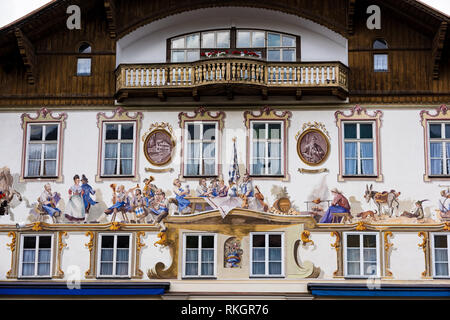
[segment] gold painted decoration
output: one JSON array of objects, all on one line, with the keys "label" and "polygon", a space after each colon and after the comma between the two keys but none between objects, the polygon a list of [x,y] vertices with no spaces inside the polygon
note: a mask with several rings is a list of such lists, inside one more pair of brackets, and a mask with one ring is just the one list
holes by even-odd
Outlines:
[{"label": "gold painted decoration", "polygon": [[428,246],[429,239],[428,237],[428,233],[423,231],[420,231],[418,234],[419,237],[423,238],[423,242],[417,245],[423,250],[425,259],[425,269],[421,274],[422,278],[426,278],[430,277],[430,273],[429,262],[430,260]]},{"label": "gold painted decoration", "polygon": [[450,222],[445,222],[443,230],[446,231],[450,231]]},{"label": "gold painted decoration", "polygon": [[316,166],[320,165],[326,161],[330,152],[330,144],[329,140],[330,138],[328,132],[323,124],[318,122],[308,123],[304,124],[302,130],[296,135],[297,145],[297,153],[301,160],[305,163],[311,166]]},{"label": "gold painted decoration", "polygon": [[35,222],[33,225],[32,230],[35,231],[42,231],[43,229],[43,223],[38,221],[39,222]]},{"label": "gold painted decoration", "polygon": [[356,227],[354,228],[358,231],[363,231],[367,230],[366,224],[364,222],[360,221],[361,222],[358,222]]},{"label": "gold painted decoration", "polygon": [[114,222],[116,221],[112,222],[110,228],[109,226],[109,230],[113,231],[117,231],[121,229],[122,224],[118,222]]},{"label": "gold painted decoration", "polygon": [[93,258],[94,240],[95,234],[91,231],[87,231],[85,235],[90,237],[90,238],[89,242],[84,246],[88,248],[89,252],[90,259],[89,260],[89,269],[85,272],[85,276],[88,277],[93,277],[93,262],[94,256]]},{"label": "gold painted decoration", "polygon": [[58,233],[58,251],[57,260],[58,258],[57,273],[56,278],[62,278],[64,277],[64,273],[61,268],[62,252],[62,251],[66,246],[67,248],[67,244],[64,243],[62,238],[64,237],[62,236],[67,236],[67,232],[63,231],[62,231]]},{"label": "gold painted decoration", "polygon": [[173,152],[175,148],[176,142],[174,138],[173,130],[170,124],[163,122],[161,123],[155,123],[151,125],[148,132],[144,135],[142,139],[143,143],[143,148],[144,154],[147,160],[153,165],[158,166],[162,166],[167,164],[172,160]]},{"label": "gold painted decoration", "polygon": [[329,169],[325,168],[317,169],[309,169],[299,168],[298,171],[299,172],[303,174],[314,174],[325,173],[329,172]]},{"label": "gold painted decoration", "polygon": [[393,236],[392,232],[388,231],[386,232],[384,232],[384,254],[385,260],[384,258],[385,264],[385,272],[386,276],[391,277],[393,276],[392,272],[389,270],[390,260],[390,250],[393,246],[393,244],[389,242],[389,241],[388,237],[392,237]]},{"label": "gold painted decoration", "polygon": [[312,243],[310,244],[314,245],[314,241],[310,239],[310,232],[306,230],[301,233],[301,239],[302,243],[304,246],[309,243]]},{"label": "gold painted decoration", "polygon": [[158,173],[174,172],[174,169],[172,168],[157,169],[153,168],[144,168],[145,172]]},{"label": "gold painted decoration", "polygon": [[146,246],[144,245],[146,244],[141,241],[141,237],[144,237],[146,232],[140,231],[136,233],[136,267],[135,265],[136,278],[142,279],[144,274],[142,270],[140,270],[140,255],[142,247]]},{"label": "gold painted decoration", "polygon": [[333,276],[336,277],[341,276],[343,271],[342,263],[342,253],[340,249],[341,249],[341,237],[340,233],[336,231],[332,231],[331,234],[332,237],[336,237],[336,240],[334,244],[333,242],[330,246],[336,250],[337,260],[337,271],[336,269],[333,273]]},{"label": "gold painted decoration", "polygon": [[8,237],[12,237],[11,243],[7,244],[7,247],[9,247],[11,251],[11,267],[9,271],[7,271],[6,276],[8,278],[14,278],[13,271],[15,268],[15,258],[14,260],[16,245],[16,241],[17,233],[12,231],[11,230],[8,234]]}]

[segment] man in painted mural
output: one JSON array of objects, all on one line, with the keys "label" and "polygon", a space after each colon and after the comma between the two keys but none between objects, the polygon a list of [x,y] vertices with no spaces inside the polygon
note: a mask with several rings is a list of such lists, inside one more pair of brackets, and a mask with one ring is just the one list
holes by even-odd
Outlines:
[{"label": "man in painted mural", "polygon": [[164,223],[163,219],[167,217],[169,213],[169,208],[168,210],[169,203],[168,198],[167,200],[165,194],[160,188],[156,191],[154,203],[153,202],[152,207],[150,210],[150,214],[152,217],[155,223],[156,223],[160,226],[161,230],[161,232],[166,232],[167,228]]},{"label": "man in painted mural", "polygon": [[199,185],[196,189],[196,196],[199,197],[207,197],[211,194],[209,194],[207,184],[206,179],[203,178],[199,180]]},{"label": "man in painted mural", "polygon": [[248,172],[246,172],[243,178],[243,180],[240,184],[239,186],[240,194],[246,197],[253,197],[254,195],[254,190],[252,181]]},{"label": "man in painted mural", "polygon": [[40,203],[44,212],[50,216],[54,222],[57,222],[57,218],[61,215],[61,211],[60,209],[56,207],[60,199],[60,197],[58,193],[52,193],[51,186],[48,182],[44,186],[44,190],[41,194],[39,200]]},{"label": "man in painted mural", "polygon": [[424,213],[422,203],[430,200],[423,200],[415,202],[415,208],[414,212],[405,212],[400,216],[404,216],[410,218],[417,218],[417,220],[421,220],[424,219]]},{"label": "man in painted mural", "polygon": [[330,207],[322,218],[319,223],[340,223],[343,217],[336,217],[332,214],[337,213],[347,213],[351,218],[350,209],[350,205],[348,200],[336,187],[330,191],[334,197]]},{"label": "man in painted mural", "polygon": [[91,206],[95,205],[99,202],[94,201],[91,197],[91,195],[93,195],[96,193],[94,189],[88,184],[88,179],[83,173],[81,181],[82,183],[81,187],[83,191],[82,195],[84,203],[85,209],[85,222],[87,222],[88,215],[90,210]]},{"label": "man in painted mural", "polygon": [[307,159],[309,161],[312,163],[317,163],[321,161],[325,155],[325,151],[322,148],[317,142],[317,137],[314,133],[305,147],[304,151],[304,155]]}]

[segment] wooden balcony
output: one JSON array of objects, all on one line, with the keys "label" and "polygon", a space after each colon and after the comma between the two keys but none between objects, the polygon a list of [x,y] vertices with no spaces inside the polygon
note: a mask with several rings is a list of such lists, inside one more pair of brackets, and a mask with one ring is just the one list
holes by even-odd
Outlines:
[{"label": "wooden balcony", "polygon": [[335,96],[342,100],[348,99],[348,68],[340,62],[322,62],[318,63],[298,62],[268,62],[250,58],[227,58],[206,59],[189,63],[142,64],[138,65],[121,64],[116,71],[116,99],[121,102],[128,98],[140,98],[157,97],[164,102],[169,97],[191,97],[198,101],[201,96],[226,96],[229,100],[238,95],[245,96],[260,96],[264,100],[273,95],[278,96],[293,96],[299,99],[306,95],[319,96]]}]

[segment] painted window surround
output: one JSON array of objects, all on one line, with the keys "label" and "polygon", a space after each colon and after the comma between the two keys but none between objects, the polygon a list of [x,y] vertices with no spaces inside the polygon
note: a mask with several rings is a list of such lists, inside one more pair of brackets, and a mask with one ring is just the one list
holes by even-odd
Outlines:
[{"label": "painted window surround", "polygon": [[[54,112],[44,107],[37,112],[35,117],[34,117],[27,113],[21,114],[21,124],[23,131],[23,138],[22,157],[20,182],[45,180],[57,182],[63,182],[62,168],[64,137],[64,130],[66,126],[67,113],[60,112],[58,115],[54,115]],[[52,177],[32,177],[28,178],[26,173],[27,163],[29,126],[33,124],[41,125],[48,124],[58,124],[57,155],[56,176]]]},{"label": "painted window surround", "polygon": [[[98,233],[98,243],[99,245],[97,255],[97,278],[101,279],[108,278],[128,279],[131,278],[132,270],[132,240],[133,238],[131,233],[117,233],[113,234],[109,233]],[[112,263],[113,265],[113,270],[117,271],[115,267],[116,267],[118,261],[116,256],[118,251],[117,242],[118,236],[126,236],[129,238],[128,255],[128,273],[125,275],[115,275],[117,274],[109,275],[102,275],[100,266],[102,262],[101,260],[102,252],[102,236],[109,236],[114,237],[113,255],[113,259]]]},{"label": "painted window surround", "polygon": [[[138,151],[140,147],[140,136],[141,124],[143,116],[142,112],[135,112],[134,116],[130,115],[130,112],[125,111],[122,107],[118,107],[115,111],[114,109],[112,116],[107,116],[105,113],[101,112],[97,114],[97,126],[99,129],[99,148],[97,166],[97,173],[95,179],[96,182],[100,182],[106,180],[130,180],[136,182],[140,180],[140,177],[138,169],[139,161],[139,156]],[[131,176],[103,176],[104,142],[104,132],[105,124],[123,123],[123,122],[134,123],[134,145],[133,156],[134,154],[133,172]]]},{"label": "painted window surround", "polygon": [[435,122],[439,123],[448,122],[450,123],[450,114],[449,109],[445,104],[440,107],[435,109],[431,113],[427,110],[423,110],[420,112],[421,124],[423,128],[424,132],[424,150],[425,172],[423,178],[425,182],[428,182],[438,180],[450,180],[450,175],[435,176],[431,175],[430,158],[430,148],[429,125],[430,123]]},{"label": "painted window surround", "polygon": [[[54,237],[52,233],[48,234],[44,233],[42,234],[21,234],[20,240],[21,242],[19,256],[19,263],[18,278],[23,279],[30,279],[28,278],[37,279],[45,279],[52,278],[54,267]],[[36,242],[35,253],[35,263],[34,268],[36,274],[37,265],[39,261],[39,240],[43,237],[50,237],[50,267],[49,274],[40,276],[35,274],[35,275],[23,275],[24,240],[25,237],[34,237]]]},{"label": "painted window surround", "polygon": [[[221,111],[214,114],[202,107],[200,107],[194,111],[193,117],[186,112],[181,112],[178,116],[179,122],[179,126],[181,130],[182,134],[181,139],[181,147],[180,154],[181,158],[180,165],[180,173],[178,177],[179,181],[185,181],[188,179],[194,179],[215,177],[222,178],[222,166],[221,162],[222,148],[222,135],[224,124],[225,113]],[[185,176],[185,167],[184,163],[186,158],[185,153],[187,151],[185,145],[185,141],[187,140],[186,131],[187,128],[186,123],[200,123],[202,122],[216,123],[216,130],[217,134],[216,139],[216,148],[215,152],[217,161],[216,164],[216,176]]]},{"label": "painted window surround", "polygon": [[[381,151],[380,136],[381,120],[384,113],[380,110],[376,110],[370,115],[367,110],[358,105],[357,105],[351,109],[349,114],[344,111],[348,110],[336,111],[335,116],[336,124],[338,128],[339,146],[339,168],[338,181],[340,182],[354,180],[373,180],[377,182],[383,182],[383,177],[381,169]],[[366,176],[362,175],[358,176],[345,176],[344,163],[344,128],[343,124],[346,122],[356,122],[360,123],[365,122],[373,122],[375,127],[374,130],[375,134],[374,139],[375,139],[374,146],[374,155],[376,159],[374,165],[375,172],[373,176]]]},{"label": "painted window surround", "polygon": [[[290,125],[290,119],[293,114],[289,111],[283,111],[279,112],[267,106],[260,109],[259,112],[247,111],[244,112],[244,121],[247,132],[246,150],[251,150],[252,146],[251,135],[252,137],[251,131],[252,127],[251,125],[252,121],[265,122],[282,122],[283,137],[281,154],[283,158],[282,161],[282,174],[279,176],[274,176],[268,175],[264,176],[258,175],[251,175],[252,179],[273,180],[289,181],[290,177],[288,169],[288,129]],[[246,163],[246,168],[250,168],[251,157],[250,152],[247,152]]]}]

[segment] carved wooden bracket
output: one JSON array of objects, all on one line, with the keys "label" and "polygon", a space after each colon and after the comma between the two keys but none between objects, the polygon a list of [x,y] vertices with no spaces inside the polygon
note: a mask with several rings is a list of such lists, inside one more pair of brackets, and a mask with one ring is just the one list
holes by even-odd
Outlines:
[{"label": "carved wooden bracket", "polygon": [[353,35],[354,33],[354,22],[355,10],[356,0],[348,0],[347,22],[347,31],[349,35]]},{"label": "carved wooden bracket", "polygon": [[448,22],[443,21],[437,31],[433,40],[432,47],[432,69],[433,79],[439,80],[440,74],[440,70],[442,54],[445,42],[447,32],[448,28]]},{"label": "carved wooden bracket", "polygon": [[108,29],[110,36],[111,39],[115,39],[117,35],[116,32],[117,24],[117,20],[116,9],[114,0],[105,0],[104,2],[104,6],[105,10]]},{"label": "carved wooden bracket", "polygon": [[18,48],[24,64],[26,71],[27,80],[30,85],[34,85],[37,80],[37,58],[33,44],[31,42],[22,31],[20,28],[16,28],[14,32],[17,40]]}]

